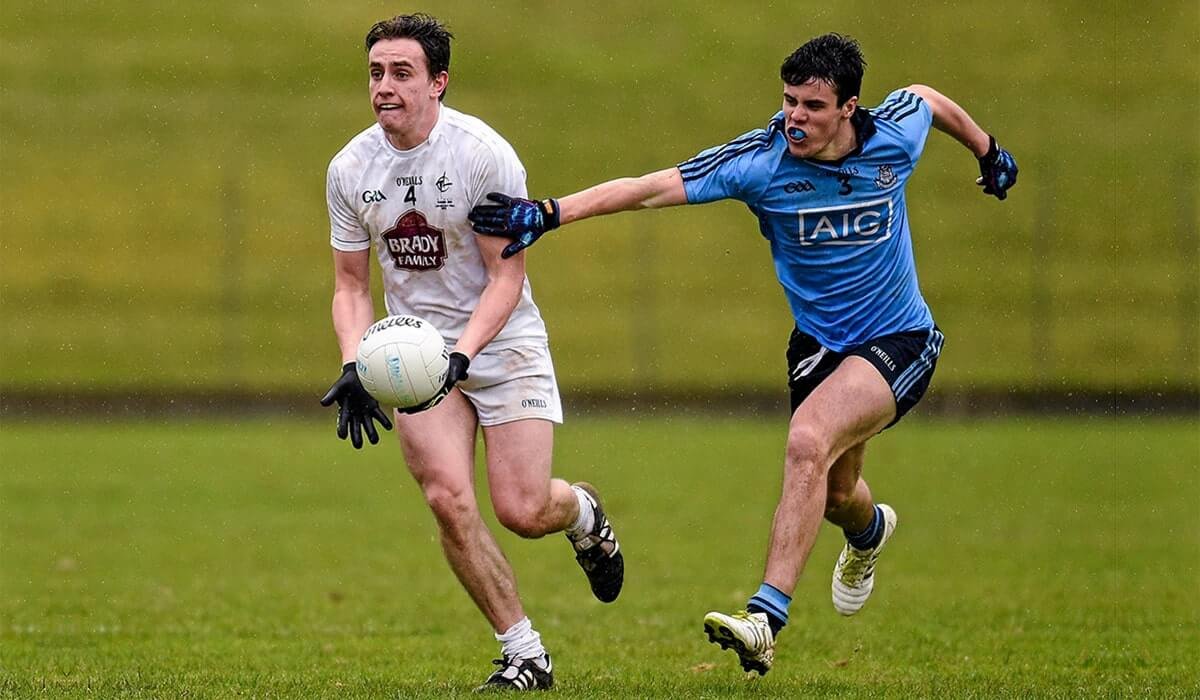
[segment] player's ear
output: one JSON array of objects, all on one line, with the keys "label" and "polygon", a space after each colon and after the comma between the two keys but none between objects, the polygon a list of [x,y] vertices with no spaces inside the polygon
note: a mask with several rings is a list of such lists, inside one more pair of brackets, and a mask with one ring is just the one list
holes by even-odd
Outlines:
[{"label": "player's ear", "polygon": [[844,117],[848,118],[854,114],[858,104],[858,96],[852,96],[846,100],[846,101],[842,106],[842,113]]},{"label": "player's ear", "polygon": [[443,71],[433,78],[431,89],[433,97],[440,98],[445,91],[448,85],[449,77],[448,72]]}]

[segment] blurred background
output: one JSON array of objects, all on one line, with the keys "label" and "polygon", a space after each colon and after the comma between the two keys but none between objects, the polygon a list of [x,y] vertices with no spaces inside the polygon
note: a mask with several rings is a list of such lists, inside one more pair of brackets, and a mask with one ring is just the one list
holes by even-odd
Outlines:
[{"label": "blurred background", "polygon": [[[1122,394],[1194,404],[1200,381],[1200,250],[1197,206],[1200,11],[1192,1],[1158,3],[1155,10],[1114,2],[1004,3],[930,2],[913,9],[850,1],[831,8],[778,2],[444,3],[433,9],[455,32],[448,105],[483,118],[512,143],[527,167],[530,193],[559,196],[609,178],[658,170],[764,123],[779,107],[778,65],[800,42],[834,30],[858,37],[869,61],[861,101],[872,106],[900,85],[927,82],[958,101],[1020,161],[1020,184],[1003,204],[976,192],[976,161],[951,139],[933,131],[908,194],[921,286],[947,338],[934,396]],[[257,396],[308,401],[333,381],[339,360],[329,320],[332,275],[323,187],[327,162],[353,135],[370,124],[362,35],[374,20],[420,7],[406,3],[257,3],[9,2],[3,4],[0,67],[0,386],[9,404],[33,396]],[[589,220],[549,237],[530,255],[529,276],[548,325],[564,395],[781,396],[789,315],[755,222],[740,203],[717,204]]]},{"label": "blurred background", "polygon": [[1200,574],[1200,233],[1200,5],[1192,1],[920,2],[441,2],[437,3],[3,1],[0,14],[0,697],[456,697],[478,684],[496,644],[443,564],[432,519],[393,442],[358,452],[333,438],[332,412],[316,406],[341,364],[329,318],[332,270],[324,189],[329,158],[371,121],[362,38],[373,21],[405,11],[430,10],[455,32],[448,105],[483,118],[517,148],[535,196],[560,196],[607,179],[661,169],[765,123],[780,106],[779,64],[802,41],[830,30],[858,37],[869,61],[861,101],[871,107],[896,87],[925,82],[961,103],[1018,158],[1021,180],[1005,203],[978,194],[976,161],[953,140],[932,131],[907,197],[922,289],[948,339],[929,397],[904,423],[870,443],[870,486],[903,514],[900,538],[866,614],[842,621],[828,609],[828,574],[842,537],[825,532],[800,583],[776,670],[756,684],[697,632],[704,609],[740,606],[754,589],[778,492],[786,415],[784,348],[792,323],[755,218],[736,202],[620,215],[579,223],[544,239],[528,256],[529,275],[548,328],[568,419],[555,436],[555,474],[596,482],[620,529],[630,573],[619,607],[593,602],[560,537],[527,543],[496,526],[480,481],[480,499],[561,670],[561,697],[976,697],[1200,697],[1197,578]]}]

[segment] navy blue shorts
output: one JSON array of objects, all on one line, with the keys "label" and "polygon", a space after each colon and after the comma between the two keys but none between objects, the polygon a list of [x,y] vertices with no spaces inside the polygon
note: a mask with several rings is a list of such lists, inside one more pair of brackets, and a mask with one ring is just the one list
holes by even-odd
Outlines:
[{"label": "navy blue shorts", "polygon": [[878,337],[843,352],[836,352],[824,347],[813,337],[796,328],[792,332],[787,352],[788,380],[793,413],[817,386],[848,356],[858,356],[871,363],[890,386],[896,403],[896,416],[886,427],[893,425],[921,400],[929,385],[944,341],[943,335],[935,325],[932,329],[897,333]]}]

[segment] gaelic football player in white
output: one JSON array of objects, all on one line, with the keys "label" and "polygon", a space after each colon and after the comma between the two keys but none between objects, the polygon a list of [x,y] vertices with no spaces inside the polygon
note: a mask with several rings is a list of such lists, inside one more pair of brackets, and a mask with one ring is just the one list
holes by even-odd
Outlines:
[{"label": "gaelic football player in white", "polygon": [[335,272],[332,318],[343,361],[342,373],[321,403],[338,405],[337,435],[360,449],[364,433],[371,444],[379,441],[374,421],[389,429],[392,423],[358,381],[354,365],[358,340],[376,318],[369,285],[372,245],[383,274],[387,313],[412,314],[431,321],[451,346],[449,373],[441,391],[426,404],[394,414],[404,458],[436,519],[445,556],[462,585],[489,622],[502,646],[500,665],[485,682],[484,688],[531,690],[553,686],[552,662],[523,608],[512,569],[481,518],[474,493],[473,470],[477,429],[483,432],[491,500],[500,523],[529,539],[564,530],[597,598],[607,603],[617,598],[623,582],[623,556],[593,487],[550,477],[553,425],[563,420],[545,327],[525,276],[524,255],[501,258],[506,240],[474,236],[466,214],[493,190],[526,195],[525,170],[511,146],[484,122],[444,106],[452,36],[436,18],[414,13],[375,23],[366,36],[369,95],[377,123],[356,136],[333,158],[328,170],[327,194]]}]

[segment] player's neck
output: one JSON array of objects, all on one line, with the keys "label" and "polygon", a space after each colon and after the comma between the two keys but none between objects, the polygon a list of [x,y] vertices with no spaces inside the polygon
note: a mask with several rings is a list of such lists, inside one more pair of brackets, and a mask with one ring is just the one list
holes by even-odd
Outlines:
[{"label": "player's neck", "polygon": [[858,142],[856,130],[850,120],[846,119],[825,148],[811,156],[811,160],[826,161],[837,161],[843,159],[857,148]]},{"label": "player's neck", "polygon": [[406,151],[417,147],[427,141],[440,116],[441,105],[439,103],[411,128],[401,132],[385,131],[386,138],[393,147],[399,150]]}]

